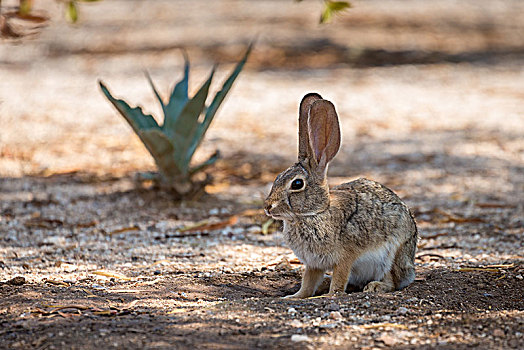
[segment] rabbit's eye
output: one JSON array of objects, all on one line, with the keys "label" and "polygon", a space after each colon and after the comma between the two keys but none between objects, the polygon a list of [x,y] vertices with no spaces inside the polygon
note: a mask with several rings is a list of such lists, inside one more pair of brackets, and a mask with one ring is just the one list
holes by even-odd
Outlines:
[{"label": "rabbit's eye", "polygon": [[304,181],[301,179],[295,179],[291,184],[291,189],[294,190],[299,190],[303,188],[304,186]]}]

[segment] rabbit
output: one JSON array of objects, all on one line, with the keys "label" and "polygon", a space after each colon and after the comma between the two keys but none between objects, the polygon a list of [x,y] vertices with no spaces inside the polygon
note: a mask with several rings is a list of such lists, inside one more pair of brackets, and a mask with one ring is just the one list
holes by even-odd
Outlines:
[{"label": "rabbit", "polygon": [[283,220],[284,226],[283,230],[284,240],[305,266],[300,289],[295,293],[284,298],[305,298],[313,296],[322,281],[326,270],[333,270],[328,296],[346,292],[347,287],[368,292],[389,292],[402,289],[412,283],[415,277],[414,257],[416,250],[418,232],[415,219],[409,209],[393,191],[376,182],[362,178],[329,189],[327,179],[328,165],[339,151],[341,138],[338,116],[333,104],[316,93],[308,93],[302,100],[299,108],[298,143],[298,162],[278,175],[264,203],[266,215],[279,220]]}]

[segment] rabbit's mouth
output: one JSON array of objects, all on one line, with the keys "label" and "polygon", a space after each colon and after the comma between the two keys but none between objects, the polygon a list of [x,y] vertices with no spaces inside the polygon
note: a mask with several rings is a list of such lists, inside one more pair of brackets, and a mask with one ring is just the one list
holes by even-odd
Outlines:
[{"label": "rabbit's mouth", "polygon": [[265,214],[270,217],[277,220],[288,220],[292,217],[291,216],[290,214],[285,212],[275,211],[275,209],[274,207],[270,205],[271,206],[267,206],[264,209]]}]

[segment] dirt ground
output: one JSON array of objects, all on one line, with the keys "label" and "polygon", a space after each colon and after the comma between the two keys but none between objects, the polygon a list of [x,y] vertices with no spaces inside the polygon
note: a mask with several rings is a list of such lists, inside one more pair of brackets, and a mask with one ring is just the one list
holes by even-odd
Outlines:
[{"label": "dirt ground", "polygon": [[[365,349],[386,348],[491,349],[524,348],[524,21],[524,2],[514,0],[353,1],[354,8],[327,26],[317,26],[321,3],[316,1],[155,1],[107,0],[81,6],[78,26],[66,25],[56,1],[35,1],[52,19],[38,34],[20,41],[0,42],[0,349],[147,349],[198,348]],[[299,287],[302,266],[282,241],[280,222],[270,224],[260,208],[275,176],[295,160],[297,102],[308,91],[317,91],[335,103],[342,122],[343,147],[330,169],[330,182],[334,185],[360,177],[375,179],[396,191],[414,211],[420,231],[415,282],[402,291],[382,294],[351,293],[337,298],[316,297],[304,300],[281,300]],[[215,179],[201,198],[175,203],[169,195],[136,182],[137,173],[155,169],[152,160],[132,131],[99,92],[96,80],[105,80],[113,93],[158,115],[159,109],[142,73],[146,68],[165,94],[182,72],[181,48],[187,49],[194,67],[191,85],[194,92],[215,61],[220,63],[214,91],[252,37],[258,37],[255,51],[218,115],[196,157],[201,160],[218,148],[224,156],[210,172]]]}]

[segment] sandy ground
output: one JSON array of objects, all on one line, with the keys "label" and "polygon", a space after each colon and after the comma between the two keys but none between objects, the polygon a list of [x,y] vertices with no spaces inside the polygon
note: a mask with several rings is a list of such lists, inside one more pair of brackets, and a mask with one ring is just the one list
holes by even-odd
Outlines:
[{"label": "sandy ground", "polygon": [[[524,348],[523,256],[524,210],[524,33],[524,3],[517,1],[354,1],[354,8],[329,26],[317,26],[320,2],[266,1],[106,1],[82,5],[78,26],[68,26],[60,14],[61,7],[54,1],[37,2],[52,18],[39,35],[20,41],[2,41],[0,49],[0,347],[7,348],[315,348]],[[416,281],[403,291],[384,294],[351,293],[343,297],[287,301],[279,298],[298,289],[301,267],[282,241],[279,222],[262,235],[262,202],[275,176],[295,160],[297,105],[304,93],[316,91],[334,102],[341,118],[344,145],[329,171],[333,185],[364,176],[381,182],[396,191],[414,211],[420,231]],[[216,61],[221,64],[213,87],[215,91],[248,42],[258,36],[255,50],[216,119],[196,157],[201,160],[218,148],[224,157],[211,171],[215,181],[206,195],[194,201],[174,202],[168,194],[136,186],[135,174],[155,167],[138,139],[98,90],[97,80],[103,79],[115,94],[158,115],[159,109],[142,73],[147,68],[165,95],[182,71],[181,47],[187,49],[193,64],[191,87],[194,92]]]}]

